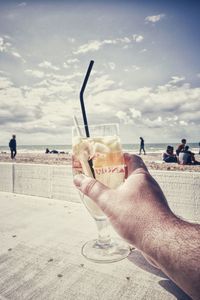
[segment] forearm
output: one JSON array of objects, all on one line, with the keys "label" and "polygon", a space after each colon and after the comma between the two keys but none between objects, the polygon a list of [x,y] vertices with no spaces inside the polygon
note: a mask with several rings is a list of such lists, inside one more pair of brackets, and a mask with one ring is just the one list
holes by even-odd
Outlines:
[{"label": "forearm", "polygon": [[146,233],[143,242],[142,251],[150,257],[160,268],[167,275],[180,287],[194,299],[199,299],[200,295],[200,284],[199,286],[200,278],[200,225],[188,223],[174,216],[170,216],[167,220],[158,226],[152,227],[151,230]]}]

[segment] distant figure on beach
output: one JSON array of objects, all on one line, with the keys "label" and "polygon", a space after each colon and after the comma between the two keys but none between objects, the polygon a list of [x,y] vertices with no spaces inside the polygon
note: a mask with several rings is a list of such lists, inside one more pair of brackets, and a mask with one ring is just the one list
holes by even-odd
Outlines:
[{"label": "distant figure on beach", "polygon": [[185,146],[187,141],[185,140],[187,139],[183,139],[182,138],[181,143],[177,148],[176,151],[177,159],[179,157],[179,153],[183,150]]},{"label": "distant figure on beach", "polygon": [[57,154],[59,152],[56,150],[52,150],[50,151],[47,147],[45,153],[48,154],[48,153],[53,154]]},{"label": "distant figure on beach", "polygon": [[16,153],[17,155],[17,149],[16,151],[17,147],[16,140],[16,135],[12,135],[12,138],[9,143],[9,147],[11,152],[11,159],[15,159]]},{"label": "distant figure on beach", "polygon": [[174,148],[172,146],[168,145],[166,151],[163,155],[163,161],[165,161],[167,163],[177,163],[177,158],[175,153],[174,155]]},{"label": "distant figure on beach", "polygon": [[179,164],[184,165],[199,164],[199,163],[195,158],[195,154],[189,150],[189,146],[187,144],[179,154]]},{"label": "distant figure on beach", "polygon": [[141,136],[140,139],[140,150],[139,154],[140,156],[143,149],[144,155],[146,154],[144,147],[144,140]]},{"label": "distant figure on beach", "polygon": [[50,151],[47,147],[45,153],[48,154],[48,153],[53,154],[60,154],[58,153],[62,154],[66,154],[65,153],[64,151],[60,151],[60,152],[56,150],[52,150]]},{"label": "distant figure on beach", "polygon": [[200,141],[199,143],[199,155],[200,153]]}]

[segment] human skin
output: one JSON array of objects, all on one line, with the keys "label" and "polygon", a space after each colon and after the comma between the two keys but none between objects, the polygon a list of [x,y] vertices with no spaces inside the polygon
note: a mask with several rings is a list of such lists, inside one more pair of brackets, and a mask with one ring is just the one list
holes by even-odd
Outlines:
[{"label": "human skin", "polygon": [[169,277],[190,296],[194,299],[200,299],[200,225],[187,222],[180,219],[172,212],[162,191],[158,184],[149,173],[141,158],[137,156],[128,154],[124,154],[125,163],[127,167],[127,178],[124,183],[114,190],[107,187],[93,178],[88,177],[84,175],[78,175],[74,177],[74,182],[77,188],[86,195],[90,197],[102,210],[106,214],[116,231],[127,241],[138,249],[149,259],[155,264]]}]

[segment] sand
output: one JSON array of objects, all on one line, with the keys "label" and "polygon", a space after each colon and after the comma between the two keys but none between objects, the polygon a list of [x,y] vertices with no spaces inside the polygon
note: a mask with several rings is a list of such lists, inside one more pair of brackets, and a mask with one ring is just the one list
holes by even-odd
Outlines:
[{"label": "sand", "polygon": [[[18,152],[15,161],[17,163],[45,164],[56,165],[67,165],[71,164],[71,155],[69,154],[56,154],[34,153],[22,153]],[[182,171],[197,172],[200,172],[200,165],[179,165],[176,163],[166,163],[162,161],[162,154],[152,153],[150,153],[146,155],[141,155],[141,157],[144,161],[148,168],[148,169],[157,170]],[[7,151],[7,153],[0,153],[0,162],[6,162],[10,163],[14,162],[10,159],[10,155]],[[196,160],[200,161],[200,154],[195,154]]]}]

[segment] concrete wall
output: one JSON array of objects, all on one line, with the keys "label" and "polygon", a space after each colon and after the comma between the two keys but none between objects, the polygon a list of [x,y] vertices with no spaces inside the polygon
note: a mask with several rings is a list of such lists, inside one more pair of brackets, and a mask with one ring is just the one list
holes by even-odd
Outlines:
[{"label": "concrete wall", "polygon": [[76,189],[73,185],[72,178],[72,171],[70,166],[57,166],[53,165],[31,164],[0,163],[0,191],[13,192],[19,194],[23,194],[27,195],[38,196],[63,200],[76,202],[80,201],[78,193]]},{"label": "concrete wall", "polygon": [[[68,201],[78,202],[80,201],[78,193],[72,182],[72,171],[70,166],[65,166],[30,164],[0,163],[0,191],[12,192],[22,194],[52,198]],[[175,213],[189,220],[200,221],[200,173],[167,171],[151,171],[151,173],[163,190],[165,194],[170,206]]]},{"label": "concrete wall", "polygon": [[13,192],[13,183],[14,177],[13,178],[14,171],[13,173],[14,165],[12,164],[4,163],[0,163],[0,191],[11,192]]},{"label": "concrete wall", "polygon": [[163,191],[170,205],[171,209],[179,215],[188,219],[193,220],[200,221],[200,173],[195,172],[163,171],[151,171],[152,176],[156,179]]}]

